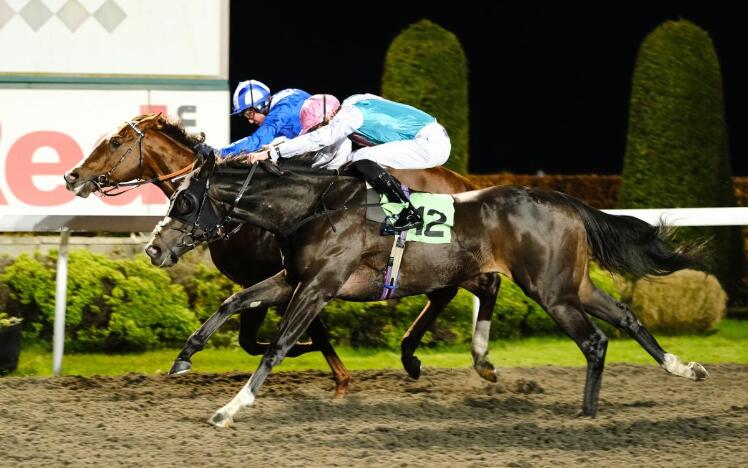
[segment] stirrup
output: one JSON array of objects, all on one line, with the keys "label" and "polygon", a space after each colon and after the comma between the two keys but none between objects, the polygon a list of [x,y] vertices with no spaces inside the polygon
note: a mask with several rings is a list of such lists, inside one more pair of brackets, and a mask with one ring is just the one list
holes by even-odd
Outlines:
[{"label": "stirrup", "polygon": [[382,236],[387,236],[394,235],[397,233],[394,226],[396,221],[394,217],[390,216],[386,216],[383,222],[381,233]]},{"label": "stirrup", "polygon": [[401,211],[397,218],[393,221],[389,218],[385,220],[385,229],[389,232],[395,233],[412,229],[423,225],[423,220],[416,211],[409,207],[407,207]]}]

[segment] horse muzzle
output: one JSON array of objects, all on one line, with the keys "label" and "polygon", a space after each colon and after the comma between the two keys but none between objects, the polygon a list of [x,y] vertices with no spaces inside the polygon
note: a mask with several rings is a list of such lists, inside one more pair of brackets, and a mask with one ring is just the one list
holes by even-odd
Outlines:
[{"label": "horse muzzle", "polygon": [[83,198],[87,197],[97,189],[96,184],[90,180],[83,180],[78,173],[72,170],[64,174],[65,185],[66,189],[72,192],[77,196]]},{"label": "horse muzzle", "polygon": [[155,266],[162,268],[173,266],[177,263],[179,258],[169,248],[163,249],[154,243],[150,243],[145,248],[145,252],[151,260],[151,263]]}]

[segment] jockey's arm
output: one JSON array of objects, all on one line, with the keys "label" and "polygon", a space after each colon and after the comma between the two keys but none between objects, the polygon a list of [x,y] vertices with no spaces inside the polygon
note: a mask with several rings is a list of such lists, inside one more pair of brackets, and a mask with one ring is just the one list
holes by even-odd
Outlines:
[{"label": "jockey's arm", "polygon": [[328,124],[308,133],[286,141],[274,147],[274,150],[270,152],[271,159],[275,160],[279,157],[294,157],[308,152],[317,151],[341,141],[351,134],[363,124],[363,116],[357,108],[349,106],[345,106],[332,118]]},{"label": "jockey's arm", "polygon": [[221,158],[246,152],[253,152],[270,143],[279,136],[281,130],[286,122],[292,117],[289,113],[291,109],[286,109],[287,106],[272,109],[263,122],[254,133],[231,144],[221,149]]}]

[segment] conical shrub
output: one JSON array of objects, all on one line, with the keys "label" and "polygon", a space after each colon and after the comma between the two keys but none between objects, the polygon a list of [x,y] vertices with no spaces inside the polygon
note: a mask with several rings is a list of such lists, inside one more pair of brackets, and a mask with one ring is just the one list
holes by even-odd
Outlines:
[{"label": "conical shrub", "polygon": [[[730,207],[735,205],[730,163],[720,67],[712,41],[706,32],[690,21],[667,21],[648,35],[639,49],[633,80],[627,145],[618,207],[625,208]],[[712,253],[708,269],[716,275],[729,293],[733,292],[744,267],[744,257],[739,228],[735,227],[683,228],[680,233],[681,239],[712,238],[710,249]]]},{"label": "conical shrub", "polygon": [[399,34],[390,45],[386,56],[382,86],[382,97],[411,105],[430,113],[447,129],[452,143],[451,156],[445,166],[463,174],[468,170],[468,105],[467,62],[462,46],[455,35],[430,21],[424,19],[410,26]]}]

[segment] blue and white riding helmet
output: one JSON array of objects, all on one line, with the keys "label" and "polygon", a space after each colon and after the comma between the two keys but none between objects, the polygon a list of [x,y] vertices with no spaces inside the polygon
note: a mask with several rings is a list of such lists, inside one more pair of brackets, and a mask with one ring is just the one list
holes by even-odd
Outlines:
[{"label": "blue and white riding helmet", "polygon": [[262,83],[256,80],[247,80],[239,83],[233,95],[233,111],[230,115],[235,115],[243,113],[247,109],[253,108],[263,113],[269,105],[271,96],[269,87]]}]

